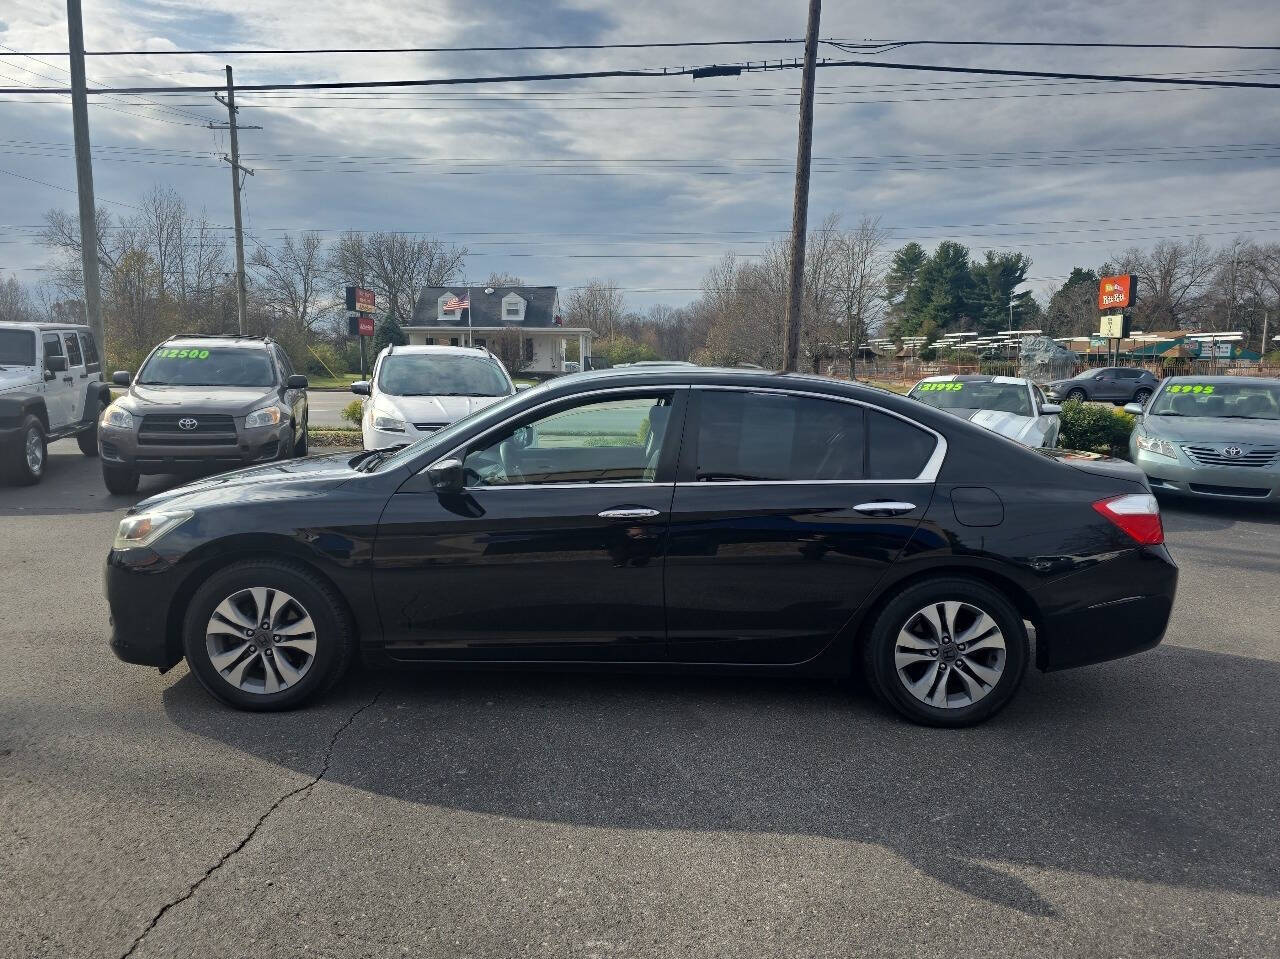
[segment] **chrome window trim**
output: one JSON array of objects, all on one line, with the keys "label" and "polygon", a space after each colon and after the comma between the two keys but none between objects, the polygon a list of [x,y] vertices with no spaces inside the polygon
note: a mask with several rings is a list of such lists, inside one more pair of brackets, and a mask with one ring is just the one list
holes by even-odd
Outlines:
[{"label": "chrome window trim", "polygon": [[[518,416],[506,419],[440,456],[418,472],[418,476],[437,463],[450,458],[460,458],[465,464],[465,455],[459,456],[460,452],[504,428],[514,419],[518,419],[547,407],[552,406],[571,400],[615,393],[628,393],[640,395],[691,389],[689,384],[680,384],[640,386],[634,385],[607,387],[575,394],[567,397],[563,396],[549,399],[521,412]],[[589,487],[600,488],[671,487],[671,483],[656,483],[649,481],[640,481],[633,483],[622,483],[612,484],[587,482],[534,484],[507,484],[490,486],[462,487],[466,490],[573,488]]]},{"label": "chrome window trim", "polygon": [[941,433],[907,416],[866,401],[850,397],[804,390],[784,388],[711,384],[703,385],[699,384],[692,388],[702,390],[714,390],[799,396],[847,403],[897,418],[933,436],[936,441],[935,448],[920,474],[913,478],[840,480],[742,480],[707,482],[698,481],[677,483],[677,486],[702,486],[709,487],[740,484],[745,485],[799,484],[804,485],[826,484],[849,485],[915,483],[935,483],[947,453],[947,440]]}]

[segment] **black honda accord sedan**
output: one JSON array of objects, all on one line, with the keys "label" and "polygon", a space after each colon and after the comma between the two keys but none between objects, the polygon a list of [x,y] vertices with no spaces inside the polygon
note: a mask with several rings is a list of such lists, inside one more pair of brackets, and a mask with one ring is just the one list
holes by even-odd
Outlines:
[{"label": "black honda accord sedan", "polygon": [[1158,644],[1169,618],[1178,573],[1165,547],[1158,508],[1141,472],[1127,464],[1032,450],[968,422],[891,393],[826,379],[752,371],[647,368],[580,374],[520,393],[401,449],[314,457],[241,470],[153,496],[135,506],[121,523],[105,569],[114,651],[128,662],[168,669],[184,658],[210,693],[236,707],[262,710],[294,707],[334,686],[354,658],[385,665],[711,670],[753,674],[843,675],[862,670],[882,699],[912,720],[948,727],[989,718],[1013,697],[1032,655],[1028,625],[1035,627],[1035,665],[1047,671],[1125,656]]}]

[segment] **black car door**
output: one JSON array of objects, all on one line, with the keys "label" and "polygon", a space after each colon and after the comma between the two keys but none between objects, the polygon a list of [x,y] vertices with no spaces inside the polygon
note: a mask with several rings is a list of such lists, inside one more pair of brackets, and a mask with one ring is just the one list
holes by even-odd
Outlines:
[{"label": "black car door", "polygon": [[692,390],[672,509],[665,575],[670,659],[685,662],[796,663],[813,657],[836,636],[904,548],[928,507],[945,443],[939,435],[882,409],[827,396],[787,391],[707,388]]},{"label": "black car door", "polygon": [[662,567],[686,388],[607,390],[541,406],[484,434],[456,453],[465,463],[465,490],[441,495],[413,479],[392,496],[381,520],[373,558],[374,590],[391,656],[408,659],[662,660],[665,656]]}]

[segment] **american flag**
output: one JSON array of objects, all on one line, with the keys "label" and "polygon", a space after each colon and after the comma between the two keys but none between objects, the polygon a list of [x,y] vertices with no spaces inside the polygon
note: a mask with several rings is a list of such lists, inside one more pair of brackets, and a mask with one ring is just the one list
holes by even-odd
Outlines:
[{"label": "american flag", "polygon": [[460,298],[455,295],[445,303],[444,310],[450,312],[469,308],[469,293]]}]

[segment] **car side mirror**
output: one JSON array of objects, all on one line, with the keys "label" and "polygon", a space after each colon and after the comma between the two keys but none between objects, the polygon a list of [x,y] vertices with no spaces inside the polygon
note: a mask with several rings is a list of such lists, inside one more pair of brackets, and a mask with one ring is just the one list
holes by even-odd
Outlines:
[{"label": "car side mirror", "polygon": [[68,369],[67,360],[66,356],[46,356],[45,361],[47,372],[57,373],[64,372]]},{"label": "car side mirror", "polygon": [[440,493],[453,493],[460,492],[464,485],[464,463],[459,459],[450,457],[436,462],[427,467],[426,473],[433,488]]},{"label": "car side mirror", "polygon": [[288,377],[286,381],[286,386],[291,389],[306,389],[308,386],[308,380],[307,376],[300,374],[293,374]]},{"label": "car side mirror", "polygon": [[371,394],[369,381],[354,381],[350,387],[350,391],[354,394],[365,396],[369,396]]},{"label": "car side mirror", "polygon": [[527,383],[516,384],[516,392],[522,392],[532,388],[532,385]]},{"label": "car side mirror", "polygon": [[1145,409],[1141,403],[1131,402],[1123,406],[1124,412],[1134,415],[1142,415]]},{"label": "car side mirror", "polygon": [[126,371],[117,371],[112,374],[112,383],[119,386],[128,387],[131,385],[131,374]]},{"label": "car side mirror", "polygon": [[1058,404],[1048,403],[1041,404],[1041,413],[1047,415],[1056,415],[1062,413],[1062,406]]}]

